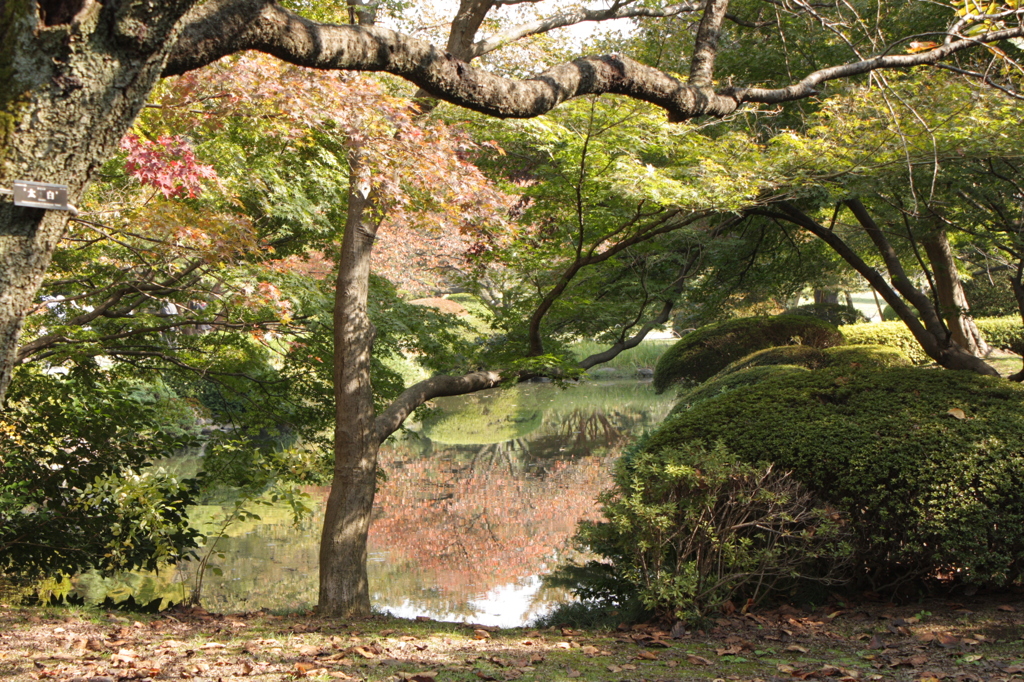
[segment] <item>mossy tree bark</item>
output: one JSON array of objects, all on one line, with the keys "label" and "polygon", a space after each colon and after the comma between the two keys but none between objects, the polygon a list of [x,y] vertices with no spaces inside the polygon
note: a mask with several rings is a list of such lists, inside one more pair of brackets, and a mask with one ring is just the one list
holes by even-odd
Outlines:
[{"label": "mossy tree bark", "polygon": [[[164,69],[178,22],[194,2],[179,0],[160,3],[158,10],[125,3],[98,3],[93,1],[36,3],[25,0],[0,0],[0,187],[10,189],[14,181],[23,180],[68,185],[70,203],[76,203],[97,167],[116,153],[122,136],[127,132]],[[0,197],[0,401],[10,380],[21,327],[66,225],[66,213],[14,206],[10,199]]]}]

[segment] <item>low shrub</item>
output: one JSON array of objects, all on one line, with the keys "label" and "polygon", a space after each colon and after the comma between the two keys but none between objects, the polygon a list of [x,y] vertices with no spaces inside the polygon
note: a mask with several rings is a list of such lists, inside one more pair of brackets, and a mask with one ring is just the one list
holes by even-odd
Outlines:
[{"label": "low shrub", "polygon": [[805,346],[784,346],[761,350],[730,364],[709,380],[681,394],[671,414],[689,408],[698,403],[739,387],[755,384],[765,378],[795,371],[808,371],[828,366],[881,369],[911,365],[909,358],[899,349],[883,346],[839,346],[820,350]]},{"label": "low shrub", "polygon": [[847,366],[857,368],[869,368],[884,369],[898,367],[909,367],[913,365],[911,358],[902,350],[898,348],[884,345],[858,345],[854,346],[838,346],[822,350],[825,360],[824,366],[841,368]]},{"label": "low shrub", "polygon": [[924,364],[931,361],[905,324],[901,321],[888,321],[890,322],[867,323],[848,325],[841,325],[839,329],[848,345],[877,345],[897,348],[907,355],[914,364]]},{"label": "low shrub", "polygon": [[842,540],[847,528],[835,511],[816,505],[810,494],[787,474],[769,465],[755,465],[739,461],[721,445],[707,446],[699,442],[688,442],[672,448],[640,449],[619,459],[614,474],[615,488],[601,497],[606,523],[582,523],[577,538],[580,543],[603,556],[605,561],[561,568],[550,582],[571,586],[585,601],[626,606],[637,603],[658,614],[697,621],[728,599],[751,599],[756,602],[800,577],[828,581],[840,578],[848,548]]},{"label": "low shrub", "polygon": [[796,372],[806,372],[811,371],[807,366],[792,364],[768,364],[748,366],[735,371],[728,372],[724,370],[707,381],[691,389],[681,392],[678,399],[670,414],[688,409],[706,400],[717,397],[731,390],[755,384],[769,377]]},{"label": "low shrub", "polygon": [[730,363],[758,350],[775,346],[804,345],[816,348],[824,348],[841,344],[844,339],[834,325],[819,319],[796,315],[781,315],[773,317],[742,318],[705,326],[688,334],[663,354],[655,369],[654,386],[658,393],[678,382],[702,382],[713,376]]},{"label": "low shrub", "polygon": [[897,367],[882,371],[843,364],[812,371],[780,373],[701,402],[668,418],[646,443],[644,451],[654,457],[666,456],[697,441],[720,441],[744,463],[773,462],[852,519],[859,575],[876,590],[928,576],[945,575],[967,582],[1003,585],[1020,579],[1024,565],[1024,417],[1024,387],[1005,380],[964,372]]},{"label": "low shrub", "polygon": [[793,314],[814,317],[836,325],[866,322],[867,318],[855,307],[851,305],[826,303],[811,303],[787,310],[784,314]]},{"label": "low shrub", "polygon": [[[931,361],[905,324],[900,321],[869,323],[840,326],[839,330],[849,345],[872,344],[891,346],[898,348],[907,354],[915,364],[925,364]],[[983,337],[992,347],[1010,351],[1024,355],[1024,327],[1019,316],[1008,316],[991,318],[976,318],[975,322]]]},{"label": "low shrub", "polygon": [[986,318],[977,319],[976,323],[983,336],[990,346],[1024,355],[1024,327],[1018,314],[1004,317]]}]

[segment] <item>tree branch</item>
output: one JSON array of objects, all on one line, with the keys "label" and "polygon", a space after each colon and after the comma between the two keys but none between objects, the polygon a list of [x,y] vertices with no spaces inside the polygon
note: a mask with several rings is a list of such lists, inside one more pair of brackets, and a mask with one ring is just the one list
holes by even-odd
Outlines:
[{"label": "tree branch", "polygon": [[666,110],[671,121],[680,121],[703,115],[726,116],[745,102],[774,104],[813,96],[822,83],[878,70],[932,64],[968,48],[1008,38],[1024,36],[1024,27],[1010,28],[952,42],[918,54],[884,55],[815,71],[797,83],[780,89],[727,88],[716,91],[682,82],[658,70],[621,55],[586,57],[554,67],[537,76],[522,80],[509,79],[473,67],[423,41],[384,28],[319,24],[287,10],[269,0],[210,0],[190,11],[164,73],[175,76],[206,65],[224,56],[247,50],[259,50],[296,65],[314,68],[390,73],[407,79],[435,97],[499,118],[526,118],[541,115],[568,99],[590,94],[619,94],[654,104]]},{"label": "tree branch", "polygon": [[718,47],[718,41],[724,17],[729,4],[729,0],[707,0],[704,12],[696,33],[694,52],[691,59],[691,69],[689,79],[689,84],[694,87],[703,88],[712,88],[714,63]]},{"label": "tree branch", "polygon": [[594,10],[582,8],[570,11],[559,12],[547,17],[515,26],[476,42],[469,53],[469,60],[486,54],[525,37],[541,34],[556,29],[588,22],[599,22],[613,19],[632,18],[660,18],[676,16],[680,14],[694,11],[698,6],[696,2],[691,2],[660,8],[615,5],[604,10]]},{"label": "tree branch", "polygon": [[461,395],[495,387],[502,381],[501,372],[493,371],[478,371],[459,376],[436,376],[413,385],[400,394],[375,420],[375,431],[378,442],[382,442],[399,428],[404,421],[417,407],[434,398],[446,396]]}]

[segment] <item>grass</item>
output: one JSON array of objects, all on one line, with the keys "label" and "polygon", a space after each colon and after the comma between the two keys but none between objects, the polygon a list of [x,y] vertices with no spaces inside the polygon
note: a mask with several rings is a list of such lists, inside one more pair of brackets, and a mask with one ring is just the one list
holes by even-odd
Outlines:
[{"label": "grass", "polygon": [[[610,361],[597,366],[590,370],[591,375],[606,378],[614,378],[635,377],[638,370],[654,368],[662,354],[677,341],[672,339],[645,340],[635,347],[624,351]],[[581,361],[589,356],[607,349],[609,345],[589,340],[575,342],[570,348],[577,361]],[[616,371],[598,371],[606,368]]]}]

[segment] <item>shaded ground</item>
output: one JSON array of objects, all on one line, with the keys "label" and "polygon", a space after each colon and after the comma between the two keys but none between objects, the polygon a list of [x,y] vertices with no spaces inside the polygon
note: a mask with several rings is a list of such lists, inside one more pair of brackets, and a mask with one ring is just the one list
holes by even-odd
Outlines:
[{"label": "shaded ground", "polygon": [[787,607],[720,618],[710,631],[684,632],[650,625],[622,626],[617,630],[521,629],[498,630],[457,624],[377,618],[351,623],[301,616],[274,616],[262,613],[218,616],[198,610],[146,616],[78,609],[0,609],[0,678],[14,682],[44,680],[87,682],[188,679],[197,682],[311,680],[432,681],[524,680],[678,681],[691,680],[841,680],[988,681],[1024,679],[1024,601],[1019,594],[958,600],[927,600],[909,607],[867,602],[809,611]]}]

